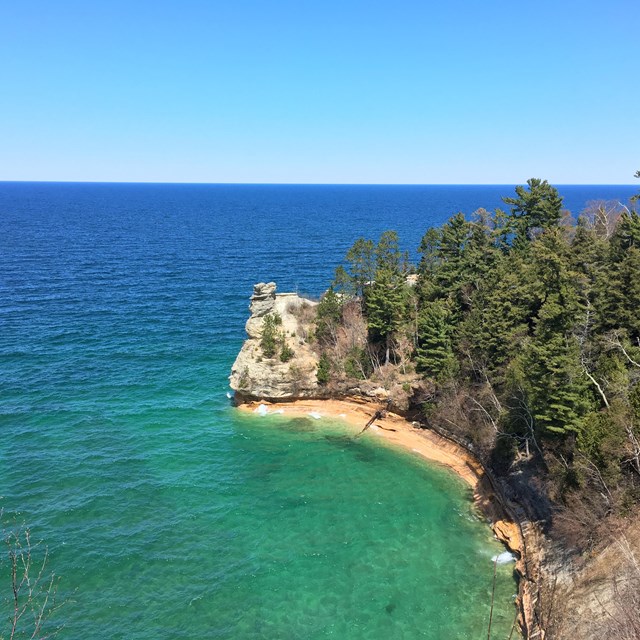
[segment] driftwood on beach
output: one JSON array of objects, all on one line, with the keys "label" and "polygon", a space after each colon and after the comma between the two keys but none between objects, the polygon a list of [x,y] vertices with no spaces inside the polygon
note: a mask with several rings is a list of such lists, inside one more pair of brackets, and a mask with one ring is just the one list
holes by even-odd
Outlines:
[{"label": "driftwood on beach", "polygon": [[[387,411],[383,409],[378,409],[370,419],[365,426],[355,437],[362,435],[366,430],[372,426],[375,421],[386,417]],[[395,431],[395,429],[391,429],[383,427],[378,427],[386,430],[391,431]]]}]

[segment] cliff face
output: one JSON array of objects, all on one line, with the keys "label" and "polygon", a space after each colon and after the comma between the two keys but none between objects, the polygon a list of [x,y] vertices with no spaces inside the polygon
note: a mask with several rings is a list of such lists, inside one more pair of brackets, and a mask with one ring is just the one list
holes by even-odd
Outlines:
[{"label": "cliff face", "polygon": [[591,552],[588,556],[563,562],[562,554],[550,548],[547,554],[547,584],[552,587],[547,595],[548,609],[553,607],[549,619],[547,638],[565,640],[628,640],[640,638],[640,515],[636,514],[628,520],[611,523],[610,542]]},{"label": "cliff face", "polygon": [[[230,377],[230,386],[235,392],[238,400],[257,399],[271,400],[318,396],[317,370],[318,358],[306,341],[312,327],[315,302],[301,297],[294,293],[277,294],[275,283],[260,283],[255,285],[249,309],[251,313],[245,327],[248,336],[233,365]],[[275,354],[266,356],[262,341],[268,321],[275,322]]]}]

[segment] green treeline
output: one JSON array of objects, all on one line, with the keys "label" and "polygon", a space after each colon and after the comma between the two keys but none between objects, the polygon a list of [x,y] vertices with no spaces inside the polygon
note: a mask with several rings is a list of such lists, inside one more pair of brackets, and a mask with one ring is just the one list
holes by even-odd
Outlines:
[{"label": "green treeline", "polygon": [[386,231],[377,243],[360,238],[348,252],[318,310],[317,337],[323,360],[323,381],[357,378],[400,384],[412,406],[418,406],[426,418],[472,440],[498,472],[507,473],[526,463],[552,502],[571,508],[581,522],[583,511],[596,517],[626,510],[640,499],[640,217],[633,204],[592,203],[574,222],[562,208],[562,197],[548,182],[532,178],[511,197],[503,198],[507,210],[479,210],[469,219],[457,213],[440,228],[429,228],[420,242],[420,262],[414,266],[400,250],[396,232]]}]

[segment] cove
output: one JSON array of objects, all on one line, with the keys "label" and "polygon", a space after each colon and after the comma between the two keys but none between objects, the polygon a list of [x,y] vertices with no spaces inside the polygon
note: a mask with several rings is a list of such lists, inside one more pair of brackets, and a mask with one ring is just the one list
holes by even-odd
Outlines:
[{"label": "cove", "polygon": [[[473,509],[469,487],[450,471],[430,465],[405,452],[384,446],[373,437],[354,438],[344,425],[328,419],[241,416],[238,423],[241,433],[249,438],[248,452],[259,450],[259,465],[249,482],[259,496],[265,490],[258,510],[263,524],[253,531],[263,539],[256,552],[253,580],[233,584],[232,593],[241,588],[245,602],[254,604],[234,623],[234,637],[357,638],[468,638],[486,633],[491,596],[493,557],[503,550]],[[516,591],[512,564],[498,565],[492,638],[508,637],[514,617],[513,595]]]},{"label": "cove", "polygon": [[[53,410],[39,423],[40,437],[30,428],[3,442],[3,474],[11,504],[25,504],[33,528],[49,545],[52,566],[62,576],[61,597],[69,599],[59,614],[65,623],[64,638],[104,637],[143,640],[162,637],[250,639],[302,638],[466,638],[486,635],[491,595],[493,567],[492,557],[504,550],[474,510],[469,486],[452,473],[380,443],[374,436],[352,437],[352,430],[337,420],[246,415],[229,406],[165,407],[158,397],[144,410],[115,415],[106,424],[86,410],[62,413]],[[515,615],[513,564],[498,565],[492,638],[507,638]],[[38,454],[38,472],[29,474],[21,455],[35,455],[43,435],[49,447]]]}]

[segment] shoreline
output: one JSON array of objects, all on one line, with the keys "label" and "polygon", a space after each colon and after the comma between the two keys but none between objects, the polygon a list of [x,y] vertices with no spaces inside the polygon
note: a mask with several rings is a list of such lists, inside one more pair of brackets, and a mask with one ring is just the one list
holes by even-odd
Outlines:
[{"label": "shoreline", "polygon": [[[413,453],[427,461],[449,468],[472,489],[474,504],[487,520],[496,537],[512,552],[517,553],[517,566],[524,560],[524,543],[519,525],[509,517],[496,494],[482,466],[472,454],[460,445],[431,430],[417,427],[403,417],[387,410],[385,417],[376,419],[367,432],[393,445]],[[265,407],[263,415],[281,415],[285,417],[298,417],[325,418],[342,421],[354,428],[354,435],[360,432],[378,409],[383,409],[382,404],[355,397],[340,399],[303,399],[274,402],[262,400],[243,402],[235,406],[238,410],[248,413],[259,413],[259,406]]]},{"label": "shoreline", "polygon": [[[387,410],[384,418],[376,419],[367,431],[389,443],[420,456],[425,460],[449,468],[473,490],[473,503],[486,520],[495,536],[515,557],[515,571],[518,576],[518,595],[515,602],[518,612],[518,625],[524,638],[529,637],[529,632],[539,626],[535,623],[533,594],[531,587],[526,552],[527,547],[520,523],[515,521],[498,495],[483,467],[473,454],[461,445],[430,429],[421,428],[400,415]],[[246,413],[292,417],[326,418],[340,420],[354,428],[354,436],[361,431],[377,411],[384,408],[382,404],[356,396],[341,398],[284,400],[275,402],[263,400],[241,402],[236,405],[237,409]]]}]

